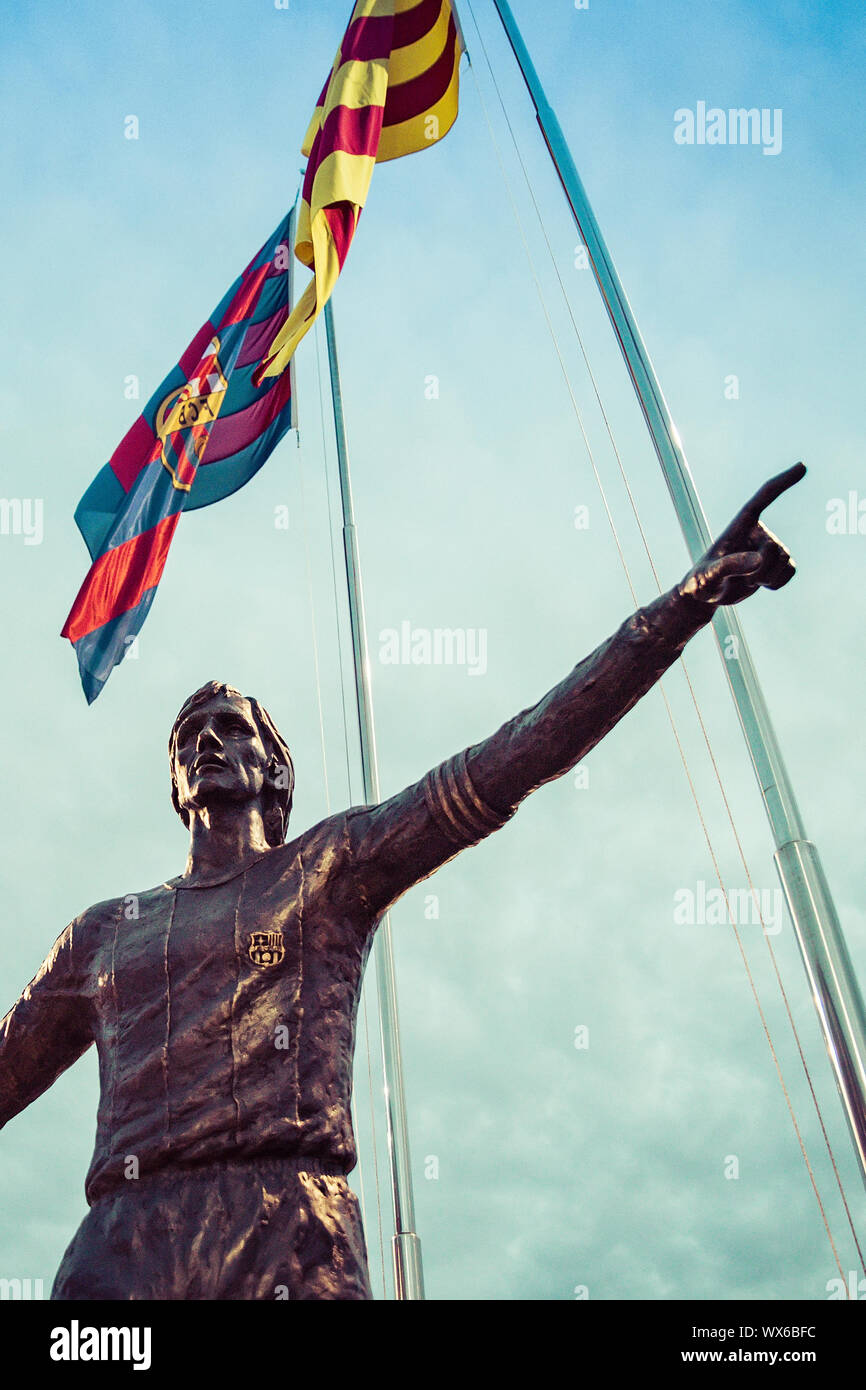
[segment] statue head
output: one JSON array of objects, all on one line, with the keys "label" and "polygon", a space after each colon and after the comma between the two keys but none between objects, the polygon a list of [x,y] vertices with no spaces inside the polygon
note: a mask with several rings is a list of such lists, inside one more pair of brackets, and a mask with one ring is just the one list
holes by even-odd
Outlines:
[{"label": "statue head", "polygon": [[224,803],[260,800],[266,839],[274,847],[284,843],[292,803],[294,772],[290,751],[267,712],[254,698],[246,697],[229,685],[211,680],[184,701],[173,726],[169,741],[173,804],[185,826],[190,825],[190,810]]}]

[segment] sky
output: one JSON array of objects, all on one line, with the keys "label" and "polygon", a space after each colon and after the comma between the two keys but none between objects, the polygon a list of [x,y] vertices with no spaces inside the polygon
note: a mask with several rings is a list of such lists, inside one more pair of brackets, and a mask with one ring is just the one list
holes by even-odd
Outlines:
[{"label": "sky", "polygon": [[[6,0],[0,61],[3,337],[0,346],[0,493],[41,507],[41,535],[0,534],[4,652],[0,1012],[11,1006],[68,921],[90,903],[154,886],[183,869],[187,843],[169,800],[166,737],[183,699],[207,679],[220,678],[261,699],[292,746],[297,775],[292,834],[362,797],[352,709],[323,338],[312,332],[297,353],[299,437],[288,436],[254,480],[232,499],[183,518],[139,647],[88,709],[70,646],[57,635],[88,566],[72,514],[80,496],[201,323],[295,199],[301,140],[351,9],[345,0],[216,0],[203,12],[185,0],[11,7]],[[703,632],[685,654],[712,758],[681,665],[664,678],[677,738],[657,688],[589,755],[582,768],[535,792],[505,828],[409,892],[392,912],[416,1210],[431,1300],[828,1299],[840,1272],[857,1290],[858,1257],[775,973],[771,945],[858,1234],[863,1231],[863,1191],[774,867],[772,839],[712,635]],[[663,588],[685,575],[689,557],[610,329],[491,0],[460,5],[468,50],[455,129],[432,150],[379,168],[334,302],[363,573],[381,789],[388,796],[536,702],[635,607],[595,476],[597,471],[640,604],[658,593],[605,422],[607,418]],[[739,609],[810,836],[821,851],[857,975],[864,978],[862,640],[865,528],[857,527],[863,484],[863,117],[865,12],[853,4],[606,0],[514,0],[513,9],[566,135],[657,370],[715,532],[769,476],[803,458],[810,472],[765,518],[795,554],[799,573],[782,592],[758,594]],[[82,1185],[93,1147],[99,1078],[92,1050],[0,1134],[0,1277],[42,1280],[44,1294],[86,1208]],[[359,1023],[356,1081],[361,1190],[375,1292],[388,1294],[389,1214],[373,972]],[[760,891],[771,932],[749,918],[739,933],[833,1239],[830,1244],[734,933],[699,906],[718,885],[714,860],[728,889]],[[762,109],[779,145],[680,143],[688,111]],[[453,665],[391,662],[389,633],[463,631],[476,659]],[[602,416],[575,332],[576,323],[604,405]]]}]

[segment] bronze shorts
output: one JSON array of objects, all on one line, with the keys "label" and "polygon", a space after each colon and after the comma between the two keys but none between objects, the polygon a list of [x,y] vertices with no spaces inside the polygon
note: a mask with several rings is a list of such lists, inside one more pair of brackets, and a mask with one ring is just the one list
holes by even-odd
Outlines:
[{"label": "bronze shorts", "polygon": [[143,1177],[97,1199],[69,1245],[56,1276],[51,1296],[55,1300],[364,1300],[372,1298],[359,1204],[345,1177],[324,1173],[314,1161],[279,1159],[226,1160],[190,1168],[168,1168]]}]

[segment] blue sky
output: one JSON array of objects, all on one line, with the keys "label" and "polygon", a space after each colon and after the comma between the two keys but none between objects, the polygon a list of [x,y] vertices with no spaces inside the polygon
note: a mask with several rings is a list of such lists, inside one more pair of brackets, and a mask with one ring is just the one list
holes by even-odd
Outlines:
[{"label": "blue sky", "polygon": [[[361,797],[353,740],[344,737],[325,456],[333,469],[332,440],[320,427],[319,339],[311,334],[298,353],[299,431],[238,496],[183,520],[135,661],[127,661],[88,710],[61,627],[87,566],[71,517],[77,500],[141,408],[123,392],[133,374],[145,400],[296,194],[300,141],[349,12],[343,0],[238,3],[125,5],[82,2],[6,12],[0,88],[3,199],[2,496],[43,500],[43,543],[0,535],[5,653],[1,1010],[12,1004],[66,923],[90,902],[154,885],[183,867],[186,840],[170,806],[165,740],[181,700],[209,677],[225,679],[262,699],[291,744],[298,775],[293,831]],[[836,1268],[730,927],[674,921],[675,894],[715,884],[712,862],[658,690],[590,755],[586,787],[569,776],[538,791],[504,830],[409,893],[393,912],[418,1217],[430,1298],[590,1299],[825,1298]],[[811,837],[819,843],[859,976],[866,968],[862,862],[863,535],[827,532],[828,502],[866,493],[863,477],[863,104],[866,15],[851,4],[619,3],[512,5],[563,126],[655,362],[713,527],[718,530],[764,478],[803,457],[810,475],[767,517],[799,561],[795,582],[740,609]],[[531,704],[628,616],[632,604],[526,256],[525,239],[642,602],[656,590],[467,3],[460,10],[472,59],[456,129],[432,151],[379,169],[335,302],[364,574],[382,791],[388,795]],[[490,0],[472,3],[664,585],[688,569],[685,549],[589,272],[575,267],[576,236]],[[0,1135],[0,1276],[50,1279],[82,1215],[97,1100],[96,1057],[88,1055]],[[686,657],[756,887],[776,892],[770,835],[711,636],[703,633]],[[759,925],[742,935],[846,1275],[857,1259]],[[852,1208],[862,1213],[862,1192],[787,918],[772,942]],[[739,889],[746,879],[681,671],[664,682],[725,882]],[[674,112],[701,103],[782,110],[782,151],[675,144]],[[382,634],[402,625],[485,631],[487,670],[382,663]],[[357,1101],[370,1264],[381,1271],[364,1023],[359,1034]],[[486,109],[502,154],[510,196],[487,131]],[[127,115],[139,117],[139,140],[123,138]],[[367,1014],[375,1068],[375,998]]]}]

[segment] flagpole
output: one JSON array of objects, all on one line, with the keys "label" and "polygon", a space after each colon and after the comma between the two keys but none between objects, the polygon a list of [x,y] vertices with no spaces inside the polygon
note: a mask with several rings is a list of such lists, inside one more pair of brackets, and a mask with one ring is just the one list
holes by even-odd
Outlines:
[{"label": "flagpole", "polygon": [[[401,1300],[422,1300],[424,1295],[420,1237],[416,1233],[407,1118],[390,917],[387,913],[379,924],[374,944],[382,1039],[386,1118],[395,1233],[392,1239],[396,1299]],[[332,304],[329,299],[324,310],[341,494],[344,548],[365,803],[377,804],[380,799],[363,597]]]},{"label": "flagpole", "polygon": [[[730,607],[716,612],[714,630],[775,840],[775,861],[791,915],[812,994],[864,1181],[866,1177],[866,1013],[828,884],[815,845],[808,840],[756,672],[737,616]],[[636,392],[693,562],[709,548],[712,538],[678,434],[624,290],[591,207],[559,121],[548,100],[507,0],[493,0],[535,107],[537,119],[584,245]]]}]

